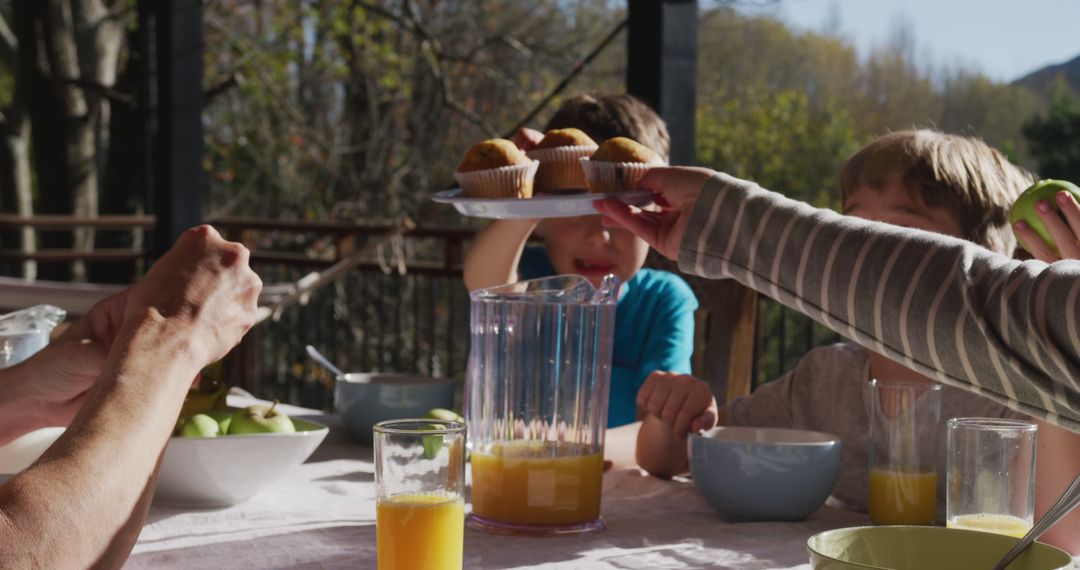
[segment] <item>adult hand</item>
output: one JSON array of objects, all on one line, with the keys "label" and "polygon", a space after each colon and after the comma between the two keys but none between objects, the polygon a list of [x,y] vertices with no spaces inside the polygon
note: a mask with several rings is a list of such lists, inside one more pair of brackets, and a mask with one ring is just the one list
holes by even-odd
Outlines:
[{"label": "adult hand", "polygon": [[67,327],[65,331],[39,352],[10,371],[19,387],[19,392],[29,415],[33,420],[33,427],[66,426],[81,406],[87,391],[102,372],[107,354],[122,322],[127,295],[125,291],[109,297],[95,304],[87,314]]},{"label": "adult hand", "polygon": [[1036,203],[1036,213],[1046,226],[1057,248],[1057,252],[1038,235],[1030,225],[1023,221],[1019,221],[1014,226],[1018,237],[1023,241],[1025,248],[1036,258],[1051,264],[1062,259],[1076,259],[1080,257],[1080,205],[1070,192],[1062,191],[1054,197],[1060,211],[1059,214],[1048,201],[1043,200]]},{"label": "adult hand", "polygon": [[718,418],[717,404],[708,385],[699,379],[686,375],[658,371],[651,373],[637,394],[637,405],[651,415],[661,420],[677,439],[682,440],[690,433],[694,433],[714,427]]},{"label": "adult hand", "polygon": [[256,321],[257,299],[262,286],[260,279],[248,266],[249,252],[242,244],[225,241],[211,226],[199,226],[183,233],[175,244],[129,292],[124,313],[124,327],[137,327],[147,324],[163,325],[167,333],[178,335],[194,353],[196,368],[200,368],[223,357],[233,348]]},{"label": "adult hand", "polygon": [[606,226],[626,228],[641,238],[665,257],[677,259],[680,245],[691,211],[705,182],[717,173],[709,169],[694,167],[664,167],[650,169],[638,183],[636,189],[656,193],[655,200],[661,211],[648,211],[633,207],[613,198],[597,201],[596,208],[604,217],[603,222]]},{"label": "adult hand", "polygon": [[520,128],[515,133],[513,137],[514,144],[524,151],[532,150],[544,137],[544,133],[530,128]]}]

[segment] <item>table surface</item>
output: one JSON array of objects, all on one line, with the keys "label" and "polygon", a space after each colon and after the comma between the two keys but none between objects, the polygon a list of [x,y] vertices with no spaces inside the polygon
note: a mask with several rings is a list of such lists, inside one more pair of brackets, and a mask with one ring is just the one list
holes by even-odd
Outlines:
[{"label": "table surface", "polygon": [[[191,510],[154,506],[126,568],[180,569],[273,568],[337,569],[375,568],[375,487],[371,448],[349,441],[336,418],[286,406],[287,413],[331,425],[331,433],[311,458],[281,481],[247,502],[227,509]],[[688,480],[666,481],[647,476],[639,469],[622,469],[605,473],[601,513],[607,524],[606,532],[583,536],[540,538],[493,536],[466,528],[463,565],[469,569],[537,568],[642,569],[683,568],[775,569],[808,568],[805,544],[809,536],[827,529],[868,524],[866,515],[825,507],[801,523],[726,523],[712,510]]]}]

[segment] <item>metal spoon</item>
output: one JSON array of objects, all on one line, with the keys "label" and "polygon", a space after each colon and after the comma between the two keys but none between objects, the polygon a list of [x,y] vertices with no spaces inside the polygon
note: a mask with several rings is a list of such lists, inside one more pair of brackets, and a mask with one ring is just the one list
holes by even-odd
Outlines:
[{"label": "metal spoon", "polygon": [[335,365],[312,345],[306,345],[306,352],[311,358],[330,371],[334,373],[335,377],[340,377],[346,375],[343,371]]},{"label": "metal spoon", "polygon": [[1080,474],[1078,474],[1064,492],[1048,510],[1033,526],[1018,543],[1016,543],[994,567],[994,570],[1005,570],[1029,545],[1035,541],[1078,506],[1080,506]]}]

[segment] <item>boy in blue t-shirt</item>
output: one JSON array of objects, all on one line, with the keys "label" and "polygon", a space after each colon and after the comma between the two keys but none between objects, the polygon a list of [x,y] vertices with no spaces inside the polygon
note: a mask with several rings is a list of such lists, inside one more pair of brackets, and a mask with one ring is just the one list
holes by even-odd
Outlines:
[{"label": "boy in blue t-shirt", "polygon": [[[693,351],[694,313],[699,304],[686,282],[670,272],[642,268],[648,252],[647,244],[626,230],[602,227],[600,215],[538,220],[496,220],[477,235],[465,258],[464,278],[467,289],[473,290],[535,278],[564,274],[581,274],[597,285],[606,274],[615,274],[623,284],[617,304],[608,428],[633,423],[637,418],[636,396],[646,379],[654,370],[690,373],[690,359]],[[581,129],[598,143],[617,135],[631,138],[667,157],[669,138],[664,122],[645,104],[629,95],[584,95],[567,100],[548,123],[547,130],[571,127]],[[543,136],[535,131],[524,130],[515,137],[516,144],[527,149]],[[544,247],[526,247],[526,241],[535,232],[544,242]]]}]

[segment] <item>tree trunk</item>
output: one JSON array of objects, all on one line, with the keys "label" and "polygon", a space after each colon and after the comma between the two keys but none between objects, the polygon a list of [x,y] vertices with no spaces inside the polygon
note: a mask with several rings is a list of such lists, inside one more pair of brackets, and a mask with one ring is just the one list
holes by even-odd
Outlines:
[{"label": "tree trunk", "polygon": [[[14,212],[24,217],[33,215],[29,145],[29,125],[27,121],[22,91],[17,84],[12,103],[0,111],[0,204],[5,211]],[[4,19],[0,17],[0,58],[10,71],[18,70],[18,41]],[[22,253],[32,253],[36,248],[33,228],[24,228],[18,232],[4,233],[5,246],[17,242]],[[30,260],[22,263],[22,276],[29,281],[36,279],[36,264]]]},{"label": "tree trunk", "polygon": [[[98,212],[98,191],[107,150],[108,104],[103,92],[114,85],[117,59],[123,36],[122,23],[109,16],[109,9],[99,0],[15,0],[16,36],[21,46],[18,82],[27,95],[27,106],[34,135],[34,163],[38,175],[39,211],[45,213],[95,217]],[[94,244],[94,232],[84,229],[71,234],[64,232],[42,232],[42,246],[90,251]],[[70,266],[42,265],[40,274],[43,278],[86,280],[85,264],[77,263]]]}]

